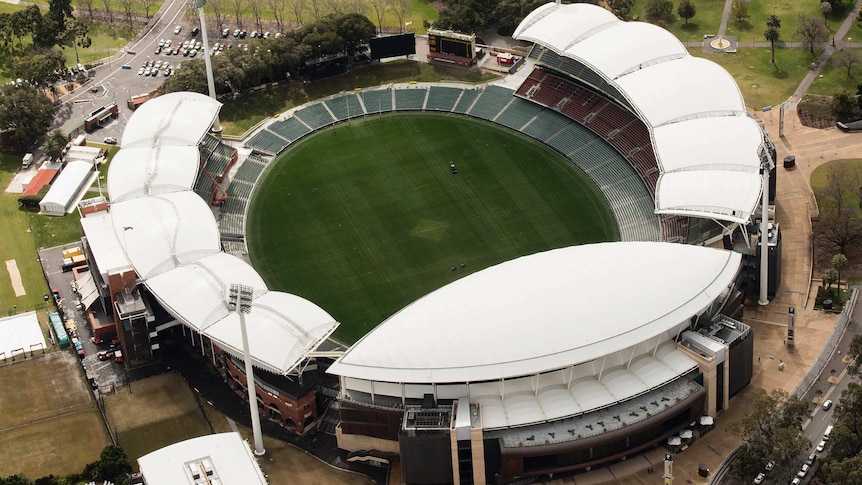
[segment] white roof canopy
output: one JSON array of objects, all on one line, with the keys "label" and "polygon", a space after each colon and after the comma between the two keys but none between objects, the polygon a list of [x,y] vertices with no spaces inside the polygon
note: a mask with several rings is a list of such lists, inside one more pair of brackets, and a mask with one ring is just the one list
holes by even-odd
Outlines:
[{"label": "white roof canopy", "polygon": [[212,124],[221,106],[219,102],[203,94],[188,92],[176,92],[156,97],[141,105],[127,123],[122,138],[121,147],[130,148],[138,146],[197,145]]},{"label": "white roof canopy", "polygon": [[[764,143],[764,134],[756,122],[745,117],[745,106],[736,82],[728,72],[712,61],[690,56],[684,46],[670,33],[654,25],[636,22],[621,22],[603,8],[589,4],[566,4],[548,3],[531,12],[515,30],[513,38],[537,43],[590,68],[626,99],[651,132],[660,175],[656,195],[656,212],[745,223],[759,200],[762,185],[754,183],[751,173],[756,173],[761,165],[760,152]],[[669,177],[669,172],[692,170],[689,175]],[[741,171],[749,175],[723,174]]]},{"label": "white roof canopy", "polygon": [[135,148],[124,148],[115,155],[109,168],[107,188],[112,201],[117,202],[147,194],[151,195],[192,189],[199,166],[199,152],[197,146],[158,146],[143,146]]},{"label": "white roof canopy", "polygon": [[[330,315],[313,303],[294,295],[269,291],[259,274],[245,261],[220,251],[220,234],[213,213],[205,202],[191,190],[199,163],[198,143],[207,132],[221,104],[208,97],[193,93],[173,93],[150,100],[136,111],[127,125],[122,145],[109,172],[108,186],[114,201],[109,214],[110,230],[106,231],[95,220],[84,222],[98,240],[91,244],[97,260],[111,266],[122,261],[114,252],[126,256],[151,293],[176,319],[209,337],[229,354],[242,356],[242,339],[237,316],[228,312],[226,301],[230,284],[250,285],[255,292],[250,314],[246,317],[252,365],[283,375],[295,369],[309,351],[313,350],[337,328],[338,324]],[[109,256],[100,256],[97,251],[103,251]]]},{"label": "white roof canopy", "polygon": [[512,260],[462,278],[423,297],[393,315],[358,342],[330,368],[329,372],[351,378],[400,383],[474,382],[529,375],[556,370],[611,354],[672,330],[687,326],[690,318],[708,306],[736,277],[742,256],[729,251],[666,243],[627,242],[594,244],[558,249]]},{"label": "white roof canopy", "polygon": [[264,485],[268,483],[248,445],[236,431],[198,437],[175,443],[147,454],[138,459],[140,470],[147,484],[194,485],[202,482],[193,480],[190,471],[190,466],[197,470],[203,476],[211,469],[213,475],[206,477],[214,483],[225,485]]}]

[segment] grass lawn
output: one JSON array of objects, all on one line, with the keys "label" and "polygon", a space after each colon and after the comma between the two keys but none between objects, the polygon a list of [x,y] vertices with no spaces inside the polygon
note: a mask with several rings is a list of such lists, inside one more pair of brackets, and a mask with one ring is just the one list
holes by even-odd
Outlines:
[{"label": "grass lawn", "polygon": [[862,42],[862,23],[855,21],[843,39],[848,42]]},{"label": "grass lawn", "polygon": [[[34,236],[28,229],[27,214],[19,209],[18,194],[10,194],[0,191],[0,218],[3,222],[3,235],[0,239],[0,261],[15,259],[20,272],[27,295],[15,297],[8,274],[4,271],[0,272],[0,309],[3,313],[16,304],[19,311],[27,311],[44,307],[42,296],[47,288],[34,247]],[[20,156],[0,154],[0,188],[5,190],[21,163]]]},{"label": "grass lawn", "polygon": [[[805,2],[797,0],[789,2],[770,1],[764,2],[749,2],[749,19],[745,22],[739,23],[729,20],[727,26],[727,35],[736,36],[740,42],[764,42],[764,32],[766,28],[766,22],[769,16],[774,14],[781,20],[780,35],[780,41],[797,41],[795,33],[799,25],[799,15],[804,14],[810,17],[823,18],[820,9],[820,2]],[[841,16],[832,14],[827,21],[827,26],[830,32],[835,32],[846,17],[847,11]]]},{"label": "grass lawn", "polygon": [[0,475],[4,476],[19,473],[34,479],[50,474],[62,475],[80,471],[88,463],[96,460],[103,447],[110,442],[99,414],[89,394],[88,386],[82,375],[77,357],[69,351],[47,353],[43,356],[0,367],[0,410]]},{"label": "grass lawn", "polygon": [[[807,93],[826,95],[831,96],[844,91],[852,95],[856,94],[858,85],[862,82],[862,66],[858,65],[853,68],[849,77],[845,67],[835,67],[835,60],[840,53],[835,52],[823,68],[819,77],[815,79]],[[862,49],[854,49],[859,56],[862,57]]]},{"label": "grass lawn", "polygon": [[136,470],[136,459],[155,450],[176,442],[208,434],[210,430],[188,386],[181,376],[175,373],[168,373],[133,382],[131,392],[128,387],[118,387],[116,394],[104,397],[108,421],[119,435],[119,443],[126,451]]},{"label": "grass lawn", "polygon": [[426,82],[436,82],[447,80],[475,83],[498,78],[500,75],[478,71],[466,71],[462,69],[411,61],[401,60],[352,70],[348,75],[324,79],[307,84],[293,83],[270,90],[247,94],[237,100],[225,100],[224,105],[220,112],[220,119],[225,135],[240,135],[266,117],[278,114],[293,107],[340,92],[390,83],[415,81]]},{"label": "grass lawn", "polygon": [[[549,249],[592,242],[618,240],[616,222],[601,192],[578,170],[550,149],[512,131],[464,117],[430,114],[394,114],[327,129],[294,146],[272,164],[262,180],[249,211],[247,235],[251,258],[269,286],[311,299],[343,323],[335,336],[349,343],[356,340],[393,313],[427,293],[468,274],[517,257]],[[447,167],[454,162],[461,172],[452,176]],[[450,270],[465,262],[466,269]]]},{"label": "grass lawn", "polygon": [[[684,19],[678,17],[676,11],[679,2],[675,2],[673,12],[670,18],[657,24],[669,30],[683,42],[692,41],[702,41],[705,34],[716,34],[719,28],[725,1],[719,0],[693,0],[696,10],[696,15],[685,24]],[[632,12],[633,18],[646,22],[645,11],[646,0],[636,0]]]},{"label": "grass lawn", "polygon": [[795,48],[775,48],[776,67],[771,64],[771,48],[744,48],[733,54],[706,54],[699,48],[691,48],[690,53],[695,56],[707,58],[721,65],[734,77],[743,95],[746,105],[756,110],[766,106],[773,106],[781,103],[791,96],[809,69],[810,59],[806,51]]},{"label": "grass lawn", "polygon": [[862,176],[862,159],[841,159],[828,162],[819,166],[812,172],[810,180],[810,185],[815,195],[816,196],[820,190],[827,185],[827,177],[832,169],[840,165],[844,165],[852,172],[856,172]]},{"label": "grass lawn", "polygon": [[[120,50],[128,43],[130,39],[120,35],[118,32],[111,32],[107,25],[97,24],[91,28],[89,35],[92,41],[92,45],[88,48],[78,48],[78,53],[81,64],[85,64],[111,56]],[[76,63],[75,50],[73,47],[65,47],[63,51],[66,61],[66,66],[71,66]]]}]

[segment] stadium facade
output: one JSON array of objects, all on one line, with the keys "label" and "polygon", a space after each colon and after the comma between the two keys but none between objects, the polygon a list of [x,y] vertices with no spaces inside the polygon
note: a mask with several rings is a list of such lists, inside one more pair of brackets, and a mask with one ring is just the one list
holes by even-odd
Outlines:
[{"label": "stadium facade", "polygon": [[[747,114],[737,86],[728,73],[710,61],[693,58],[673,35],[653,25],[622,21],[594,5],[549,3],[533,11],[515,31],[515,38],[535,43],[515,90],[493,85],[478,89],[411,86],[410,90],[380,89],[346,93],[299,110],[258,130],[246,144],[253,151],[239,162],[237,151],[207,133],[221,105],[202,94],[173,93],[150,100],[132,115],[108,175],[109,209],[88,213],[82,220],[91,275],[104,309],[115,316],[114,331],[124,347],[127,367],[158,361],[166,335],[181,335],[212,362],[239,395],[245,393],[238,317],[227,309],[228,287],[238,282],[255,290],[248,321],[251,362],[257,370],[259,410],[266,418],[303,433],[317,420],[321,409],[314,380],[305,371],[333,356],[325,345],[338,324],[324,309],[296,295],[270,290],[257,272],[242,257],[245,205],[269,158],[316,129],[354,117],[399,110],[450,111],[491,121],[531,135],[564,155],[596,183],[615,212],[623,241],[558,249],[523,257],[480,271],[426,295],[389,318],[340,356],[327,370],[337,378],[337,445],[359,459],[400,459],[406,483],[499,483],[522,477],[572,472],[620,459],[657,445],[682,430],[707,432],[713,419],[752,378],[752,331],[739,321],[750,282],[751,243],[730,252],[737,240],[750,241],[762,189],[762,172],[775,152],[764,132]],[[241,164],[225,194],[218,186],[235,162]],[[725,235],[725,249],[698,247]],[[209,204],[224,200],[217,221]]]}]

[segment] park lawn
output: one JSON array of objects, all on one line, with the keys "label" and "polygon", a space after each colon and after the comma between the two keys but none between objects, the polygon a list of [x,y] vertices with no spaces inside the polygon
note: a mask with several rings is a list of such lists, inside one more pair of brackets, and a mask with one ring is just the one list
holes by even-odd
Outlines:
[{"label": "park lawn", "polygon": [[[808,90],[808,93],[832,96],[843,91],[854,96],[857,91],[857,87],[862,81],[862,65],[856,65],[851,71],[851,75],[848,76],[846,67],[836,67],[834,64],[836,57],[841,53],[835,52],[823,68],[819,77],[815,79]],[[858,55],[862,58],[862,49],[854,49]]]},{"label": "park lawn", "polygon": [[699,48],[690,48],[690,53],[695,56],[709,59],[721,65],[734,77],[743,95],[746,105],[753,109],[758,110],[766,106],[775,106],[785,101],[792,95],[809,69],[810,59],[803,49],[775,47],[776,67],[771,64],[771,48],[740,48],[736,54],[717,54],[705,53]]},{"label": "park lawn", "polygon": [[[676,10],[679,2],[674,2],[674,7],[671,17],[665,21],[653,22],[667,29],[684,42],[702,41],[705,35],[717,33],[719,28],[724,5],[723,0],[693,0],[696,9],[696,14],[686,25],[683,19],[678,17]],[[644,13],[647,0],[636,0],[632,9],[631,13],[633,20],[648,21]]]},{"label": "park lawn", "polygon": [[[11,281],[4,267],[0,269],[0,312],[4,313],[15,304],[19,312],[33,310],[44,306],[42,295],[46,292],[47,288],[34,246],[34,238],[28,227],[27,214],[19,208],[18,200],[19,194],[0,192],[0,218],[3,222],[3,237],[0,237],[0,262],[14,259],[21,274],[26,293],[24,296],[16,297],[12,288]],[[19,155],[0,154],[0,188],[5,189],[20,166],[21,160]]]},{"label": "park lawn", "polygon": [[844,38],[845,42],[862,42],[862,23],[855,20],[851,27],[848,31]]},{"label": "park lawn", "polygon": [[59,351],[29,359],[0,367],[0,407],[0,459],[0,476],[21,473],[33,480],[49,474],[63,475],[81,471],[86,464],[96,460],[103,447],[110,443],[100,416],[89,393],[89,387],[83,377],[78,359],[69,351]]},{"label": "park lawn", "polygon": [[[769,16],[774,14],[781,20],[780,35],[780,41],[799,41],[795,34],[799,24],[799,15],[804,14],[809,16],[822,18],[819,2],[806,2],[799,0],[787,2],[770,1],[766,2],[749,2],[749,17],[747,21],[739,23],[729,19],[727,26],[727,35],[736,36],[739,42],[765,42],[764,33],[767,27],[766,22]],[[842,16],[834,15],[830,16],[827,22],[827,26],[830,32],[835,32],[846,17],[846,11]]]},{"label": "park lawn", "polygon": [[39,249],[58,246],[74,242],[81,239],[82,231],[80,223],[80,215],[76,209],[72,212],[61,217],[42,215],[35,213],[30,213],[30,221],[32,226],[36,244]]},{"label": "park lawn", "polygon": [[[584,174],[546,146],[501,127],[464,117],[438,114],[394,114],[359,120],[315,133],[292,147],[268,166],[249,209],[247,235],[251,259],[270,288],[293,293],[315,302],[341,323],[335,338],[352,343],[401,308],[432,291],[469,274],[517,257],[560,247],[619,239],[616,223],[604,197]],[[450,175],[449,164],[456,163],[460,174]]]},{"label": "park lawn", "polygon": [[240,135],[268,116],[275,116],[284,111],[311,101],[344,91],[351,91],[355,89],[409,81],[434,82],[449,80],[473,83],[495,79],[500,75],[479,71],[466,71],[458,68],[404,60],[356,68],[345,76],[338,76],[320,80],[308,84],[294,83],[283,85],[271,90],[248,93],[235,100],[225,100],[224,105],[220,112],[220,119],[225,135]]},{"label": "park lawn", "polygon": [[178,374],[172,372],[151,377],[131,383],[131,392],[128,386],[117,387],[115,394],[104,397],[107,418],[113,432],[117,434],[119,443],[126,451],[136,470],[137,458],[168,445],[191,438],[210,434],[210,429],[192,393],[184,379]]},{"label": "park lawn", "polygon": [[[104,59],[117,53],[129,42],[129,38],[121,35],[117,32],[111,32],[107,25],[97,24],[90,29],[90,37],[92,41],[92,45],[88,48],[78,48],[78,53],[81,64],[90,64],[98,60]],[[76,64],[75,48],[66,46],[63,50],[67,66],[72,66]]]},{"label": "park lawn", "polygon": [[840,159],[827,162],[815,168],[810,177],[810,185],[815,195],[827,185],[827,179],[831,170],[838,166],[843,165],[847,167],[852,172],[854,171],[862,175],[862,159]]}]

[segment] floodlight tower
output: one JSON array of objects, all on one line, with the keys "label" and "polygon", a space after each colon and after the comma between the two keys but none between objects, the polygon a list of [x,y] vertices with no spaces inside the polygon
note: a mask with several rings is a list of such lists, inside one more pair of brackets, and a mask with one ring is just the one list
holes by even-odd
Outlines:
[{"label": "floodlight tower", "polygon": [[[205,66],[206,68],[209,96],[214,99],[216,99],[215,87],[211,59],[211,53],[209,44],[204,12],[203,7],[206,3],[206,0],[192,0],[192,4],[193,8],[198,9],[200,20],[203,42]],[[222,133],[222,128],[217,114],[211,130],[216,133]]]},{"label": "floodlight tower", "polygon": [[253,296],[253,290],[250,286],[239,284],[231,284],[227,304],[229,311],[236,312],[239,316],[243,348],[243,358],[245,366],[249,404],[255,448],[254,452],[258,457],[265,454],[262,438],[253,373],[253,367],[251,362],[245,318],[245,314],[250,313]]},{"label": "floodlight tower", "polygon": [[760,243],[761,247],[760,264],[760,279],[758,304],[764,306],[769,303],[768,296],[768,264],[769,230],[769,218],[768,214],[769,202],[769,180],[770,172],[775,165],[767,151],[765,162],[762,165],[760,170],[762,185],[761,210]]}]

